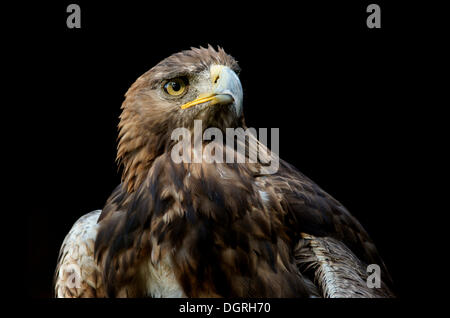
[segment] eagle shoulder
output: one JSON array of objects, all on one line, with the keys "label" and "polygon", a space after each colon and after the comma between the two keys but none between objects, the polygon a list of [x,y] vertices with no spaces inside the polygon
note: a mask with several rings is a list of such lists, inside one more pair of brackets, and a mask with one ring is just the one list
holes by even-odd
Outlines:
[{"label": "eagle shoulder", "polygon": [[60,250],[54,280],[54,287],[55,297],[60,298],[80,298],[101,297],[105,297],[100,271],[94,259],[94,249],[95,241],[98,229],[97,221],[102,210],[96,210],[83,216],[76,221],[64,240]]}]

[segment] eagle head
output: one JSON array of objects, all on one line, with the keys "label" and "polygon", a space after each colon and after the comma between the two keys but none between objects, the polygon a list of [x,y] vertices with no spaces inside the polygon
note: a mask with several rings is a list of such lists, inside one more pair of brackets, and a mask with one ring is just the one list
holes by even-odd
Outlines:
[{"label": "eagle head", "polygon": [[169,150],[175,142],[170,137],[171,132],[176,128],[185,128],[193,130],[195,120],[201,120],[203,130],[213,126],[224,131],[228,127],[244,126],[243,109],[243,90],[238,76],[240,69],[235,59],[229,55],[220,47],[216,51],[211,45],[206,48],[194,48],[174,54],[163,60],[137,79],[127,92],[123,103],[119,126],[119,139],[117,159],[123,166],[122,181],[126,184],[129,191],[133,191],[141,183],[153,160],[159,155]]}]

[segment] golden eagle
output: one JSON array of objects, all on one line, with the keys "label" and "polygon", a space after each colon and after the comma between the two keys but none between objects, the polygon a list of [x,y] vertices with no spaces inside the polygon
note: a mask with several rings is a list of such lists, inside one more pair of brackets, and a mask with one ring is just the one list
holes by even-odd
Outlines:
[{"label": "golden eagle", "polygon": [[[392,297],[391,280],[374,244],[358,221],[336,200],[288,163],[280,159],[276,173],[267,173],[264,162],[219,162],[204,160],[200,162],[175,162],[170,155],[177,143],[171,136],[174,129],[182,127],[190,131],[194,129],[194,121],[201,120],[203,130],[213,126],[224,132],[228,128],[247,128],[244,121],[238,63],[222,49],[209,46],[179,52],[165,59],[141,76],[129,89],[122,107],[119,126],[118,160],[123,169],[121,182],[109,197],[103,209],[89,213],[78,220],[66,237],[61,248],[55,275],[55,297]],[[375,263],[381,270],[381,284],[374,288],[369,287],[367,267]],[[264,146],[261,142],[251,143],[249,134],[245,147],[245,158]],[[215,143],[215,149],[231,150],[217,140],[201,140],[201,149]]]}]

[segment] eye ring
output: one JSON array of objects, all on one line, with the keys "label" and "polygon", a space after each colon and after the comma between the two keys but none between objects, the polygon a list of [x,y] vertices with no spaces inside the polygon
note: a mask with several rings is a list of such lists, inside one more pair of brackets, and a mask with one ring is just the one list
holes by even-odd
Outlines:
[{"label": "eye ring", "polygon": [[168,95],[178,97],[182,96],[183,94],[187,92],[188,84],[188,82],[187,78],[183,77],[177,77],[179,78],[175,78],[171,79],[164,83],[163,88],[163,89]]}]

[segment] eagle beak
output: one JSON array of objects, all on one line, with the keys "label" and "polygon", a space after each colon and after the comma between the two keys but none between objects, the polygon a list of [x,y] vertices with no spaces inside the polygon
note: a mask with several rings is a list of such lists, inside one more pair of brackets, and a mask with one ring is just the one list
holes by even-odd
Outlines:
[{"label": "eagle beak", "polygon": [[229,104],[234,103],[235,108],[237,113],[240,114],[243,94],[242,87],[239,79],[235,72],[228,67],[221,65],[213,65],[210,69],[212,85],[212,92],[199,94],[198,98],[181,106],[182,109],[186,109],[199,104],[210,102],[209,105],[222,104]]}]

